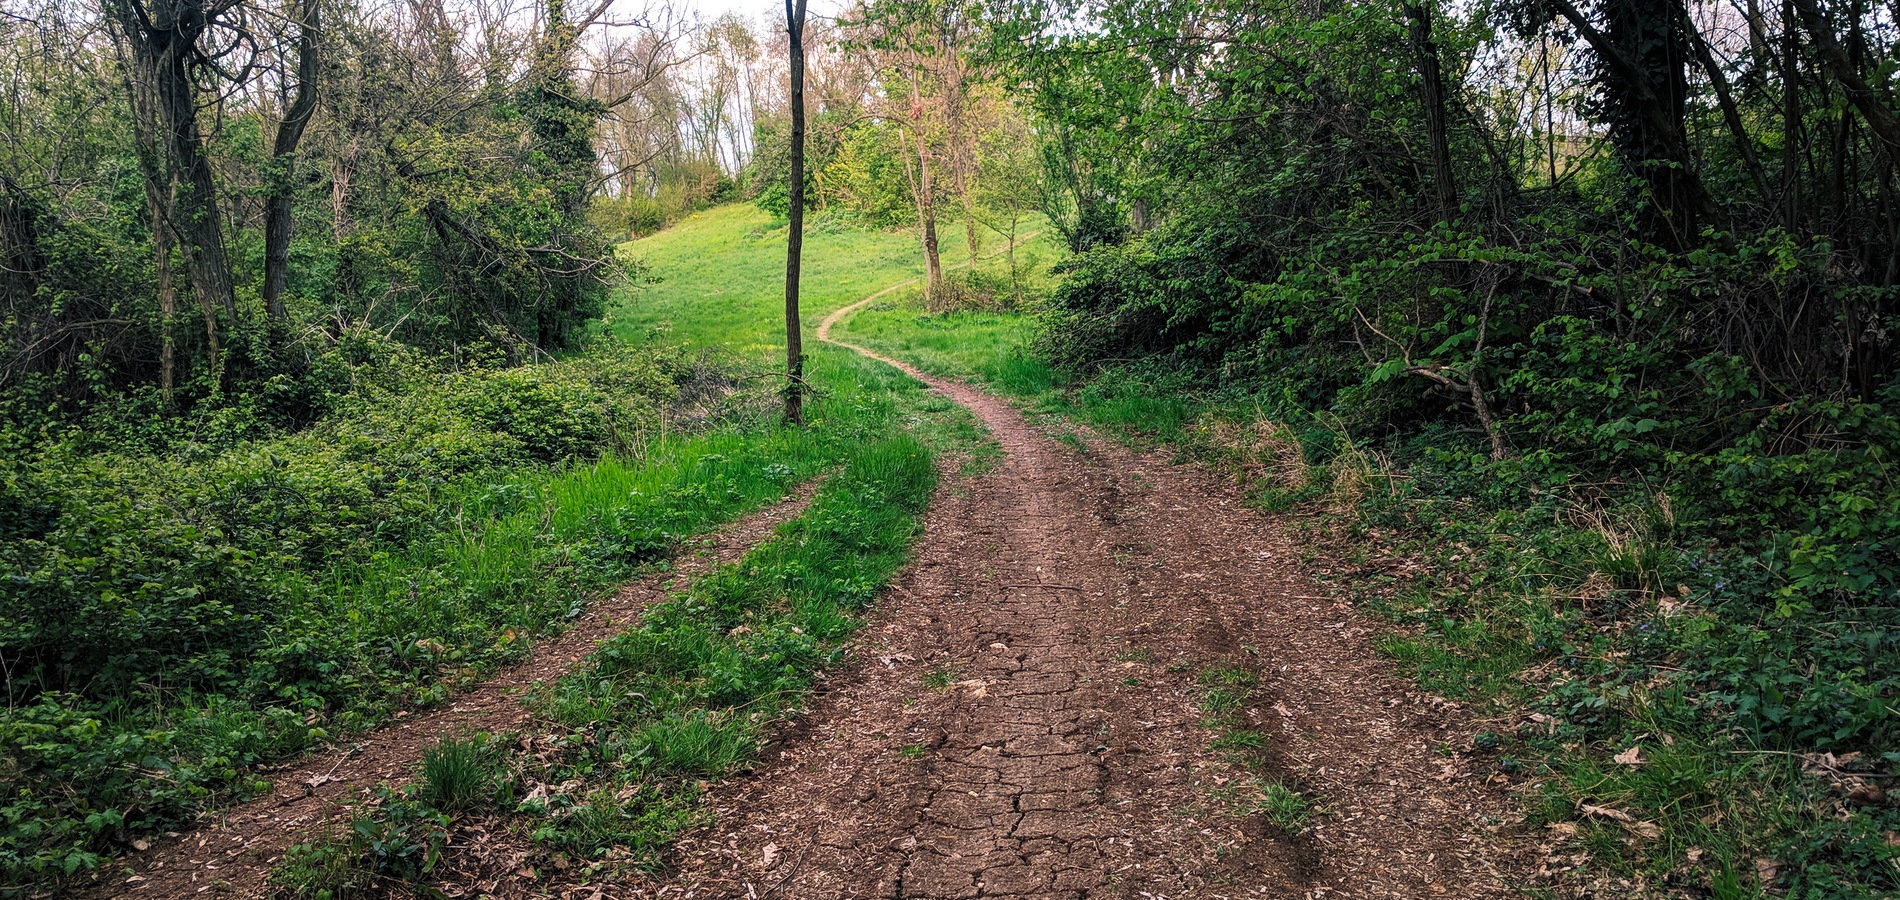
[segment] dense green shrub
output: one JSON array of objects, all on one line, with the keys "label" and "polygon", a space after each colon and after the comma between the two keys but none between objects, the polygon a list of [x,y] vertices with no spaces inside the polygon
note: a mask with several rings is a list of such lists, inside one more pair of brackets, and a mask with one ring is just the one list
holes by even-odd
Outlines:
[{"label": "dense green shrub", "polygon": [[296,434],[238,441],[222,449],[185,441],[169,456],[80,452],[91,438],[56,441],[13,463],[0,496],[0,529],[13,537],[0,550],[8,576],[0,590],[0,644],[10,663],[9,696],[25,701],[41,690],[74,690],[96,698],[119,697],[144,682],[172,690],[230,690],[267,637],[285,627],[285,616],[321,593],[311,578],[340,563],[400,547],[444,527],[446,506],[464,477],[578,460],[639,445],[642,434],[653,431],[674,389],[667,363],[624,351],[602,351],[579,361],[506,369],[470,368],[448,373],[404,350],[349,370],[359,387],[318,424]]},{"label": "dense green shrub", "polygon": [[[1169,139],[1146,135],[1139,159],[1114,171],[1167,210],[1122,241],[1087,248],[1067,263],[1044,316],[1038,350],[1078,383],[1070,394],[1094,420],[1174,434],[1211,407],[1290,424],[1323,423],[1339,431],[1333,443],[1301,441],[1309,459],[1356,453],[1380,490],[1363,490],[1359,540],[1377,532],[1430,559],[1440,578],[1373,593],[1374,605],[1417,630],[1385,639],[1385,649],[1436,691],[1505,699],[1536,710],[1546,723],[1502,742],[1500,769],[1545,775],[1551,804],[1536,816],[1594,827],[1577,804],[1614,801],[1661,824],[1669,847],[1627,847],[1616,832],[1589,842],[1598,868],[1679,871],[1692,844],[1724,860],[1779,859],[1780,886],[1799,896],[1887,896],[1900,887],[1886,835],[1900,827],[1892,809],[1843,803],[1799,768],[1763,763],[1831,751],[1880,781],[1900,769],[1900,589],[1900,387],[1890,351],[1895,293],[1824,237],[1798,238],[1762,221],[1674,246],[1645,231],[1640,195],[1613,169],[1587,169],[1571,184],[1520,191],[1521,171],[1498,170],[1504,192],[1484,199],[1468,191],[1458,214],[1415,197],[1426,187],[1375,156],[1353,156],[1328,110],[1350,109],[1361,135],[1403,131],[1406,72],[1347,66],[1315,49],[1324,76],[1302,81],[1311,92],[1248,93],[1285,61],[1273,56],[1222,60],[1230,119],[1169,120]],[[1394,36],[1357,6],[1312,26],[1363,25],[1327,41],[1371,46]],[[1610,758],[1639,743],[1659,761],[1632,768]],[[1476,145],[1463,145],[1473,171],[1485,165]]]}]

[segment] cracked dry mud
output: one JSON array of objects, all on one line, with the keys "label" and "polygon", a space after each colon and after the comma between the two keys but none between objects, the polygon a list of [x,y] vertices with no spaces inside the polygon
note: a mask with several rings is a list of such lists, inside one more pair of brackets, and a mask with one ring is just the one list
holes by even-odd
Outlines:
[{"label": "cracked dry mud", "polygon": [[[1369,645],[1375,628],[1306,580],[1292,539],[1207,473],[1090,440],[1081,451],[1048,437],[1002,400],[890,361],[972,410],[1005,449],[1002,464],[984,475],[947,479],[927,518],[915,559],[858,637],[854,664],[827,683],[805,718],[771,750],[759,771],[712,788],[715,821],[677,846],[667,877],[575,890],[575,896],[972,898],[1506,896],[1523,865],[1508,827],[1516,803],[1445,748],[1467,746],[1474,727],[1459,708],[1412,690]],[[1216,749],[1217,732],[1202,726],[1200,673],[1215,665],[1244,667],[1260,679],[1239,714],[1262,746]],[[1323,807],[1298,835],[1276,828],[1258,808],[1261,781],[1284,782]],[[569,891],[517,884],[524,893]]]}]

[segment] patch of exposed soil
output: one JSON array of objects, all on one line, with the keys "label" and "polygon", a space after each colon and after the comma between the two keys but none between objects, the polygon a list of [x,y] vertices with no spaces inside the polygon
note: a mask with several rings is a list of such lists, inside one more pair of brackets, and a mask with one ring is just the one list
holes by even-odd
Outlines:
[{"label": "patch of exposed soil", "polygon": [[[826,682],[806,718],[754,774],[716,785],[707,797],[717,819],[676,846],[666,876],[596,887],[507,884],[502,893],[578,896],[967,898],[974,897],[1506,897],[1524,862],[1502,824],[1515,819],[1516,803],[1451,748],[1466,747],[1476,727],[1459,707],[1415,691],[1370,645],[1378,627],[1308,582],[1295,541],[1208,473],[1095,440],[1082,452],[1047,437],[1001,400],[886,359],[972,410],[1001,443],[1006,456],[991,473],[944,481],[911,565],[857,638],[855,661]],[[1216,749],[1217,731],[1202,726],[1200,672],[1215,665],[1244,667],[1259,678],[1239,714],[1262,746]],[[1295,836],[1258,811],[1255,778],[1295,787],[1322,807]]]},{"label": "patch of exposed soil", "polygon": [[808,484],[798,495],[686,543],[669,571],[657,572],[588,607],[569,630],[533,647],[527,660],[458,695],[443,706],[410,715],[361,736],[348,745],[312,755],[271,774],[271,791],[215,816],[191,832],[157,841],[148,851],[132,854],[104,867],[89,895],[170,898],[197,896],[262,896],[271,865],[290,845],[318,837],[380,783],[410,781],[422,754],[445,734],[460,731],[506,732],[524,726],[531,716],[518,697],[535,682],[551,682],[580,662],[597,644],[634,624],[647,608],[683,584],[739,557],[805,508],[814,487]]}]

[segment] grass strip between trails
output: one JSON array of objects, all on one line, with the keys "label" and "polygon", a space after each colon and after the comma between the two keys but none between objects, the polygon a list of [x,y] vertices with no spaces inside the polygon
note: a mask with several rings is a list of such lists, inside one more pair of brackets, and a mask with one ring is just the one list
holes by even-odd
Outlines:
[{"label": "grass strip between trails", "polygon": [[560,868],[578,862],[603,875],[620,866],[652,866],[660,849],[703,816],[696,803],[703,779],[732,773],[751,761],[772,725],[797,711],[817,670],[841,658],[843,641],[859,626],[858,613],[902,566],[937,478],[930,450],[914,436],[899,433],[858,445],[842,471],[825,483],[806,512],[734,565],[724,567],[650,612],[641,625],[609,640],[578,669],[528,700],[545,721],[545,734],[450,736],[424,759],[420,782],[404,790],[384,789],[338,838],[295,847],[273,876],[280,887],[315,896],[338,896],[390,882],[420,883],[452,874],[460,861],[443,855],[457,813],[527,833]]}]

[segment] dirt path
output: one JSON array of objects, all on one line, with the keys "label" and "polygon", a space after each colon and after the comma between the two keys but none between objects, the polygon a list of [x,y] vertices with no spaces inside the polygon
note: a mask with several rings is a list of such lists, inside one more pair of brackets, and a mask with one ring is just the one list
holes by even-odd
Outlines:
[{"label": "dirt path", "polygon": [[[1003,401],[830,338],[830,328],[858,306],[828,316],[817,336],[900,367],[973,411],[1003,445],[1005,460],[988,474],[946,482],[928,516],[917,558],[859,636],[856,663],[833,679],[759,772],[712,788],[715,824],[686,838],[668,859],[678,867],[666,878],[610,885],[594,896],[963,898],[967,897],[1508,897],[1513,841],[1495,834],[1517,804],[1451,749],[1468,746],[1475,727],[1458,708],[1414,691],[1369,645],[1376,627],[1307,582],[1296,543],[1205,472],[1095,441],[1081,451],[1045,436]],[[1203,726],[1201,673],[1216,665],[1240,666],[1260,678],[1238,715],[1259,740],[1216,749],[1217,732]],[[1323,807],[1297,835],[1277,827],[1259,810],[1261,782],[1285,783]]]},{"label": "dirt path", "polygon": [[364,735],[347,747],[311,755],[272,775],[272,790],[222,814],[194,831],[155,842],[148,851],[127,856],[101,868],[100,883],[89,891],[90,895],[171,898],[195,896],[259,896],[265,892],[270,866],[291,844],[315,838],[379,783],[410,781],[423,752],[444,734],[458,730],[507,731],[522,727],[531,716],[518,695],[532,683],[552,681],[581,661],[599,642],[631,626],[646,609],[682,584],[724,563],[733,562],[806,507],[814,486],[808,484],[798,495],[688,542],[676,557],[673,570],[648,576],[589,606],[568,631],[535,646],[527,660],[458,695],[446,705],[408,717]]}]

